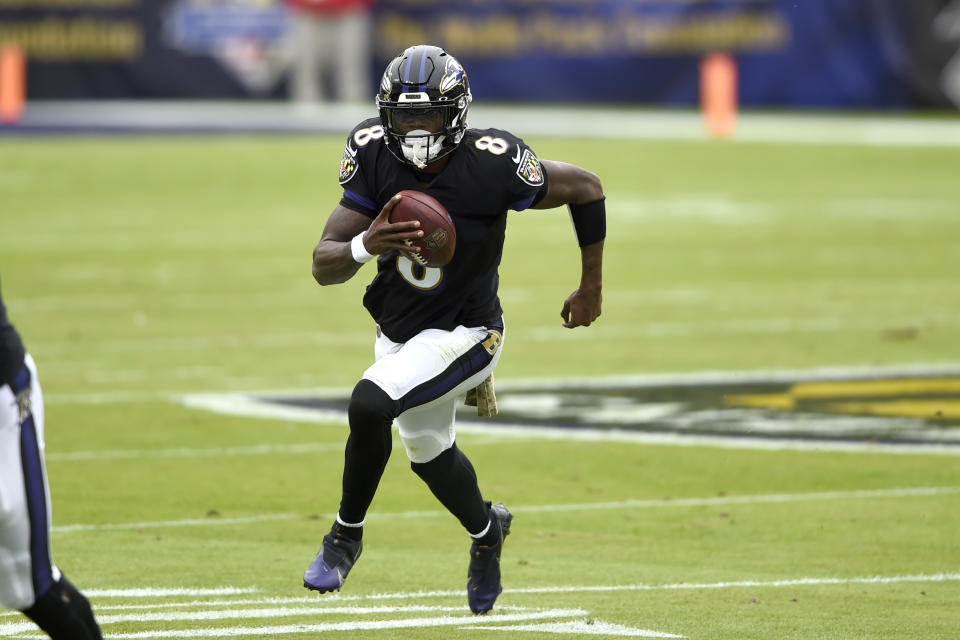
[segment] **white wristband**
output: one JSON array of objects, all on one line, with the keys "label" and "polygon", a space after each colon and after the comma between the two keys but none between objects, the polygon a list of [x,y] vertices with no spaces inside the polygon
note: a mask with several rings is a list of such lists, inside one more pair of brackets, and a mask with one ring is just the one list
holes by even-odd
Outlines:
[{"label": "white wristband", "polygon": [[373,260],[376,256],[367,251],[363,243],[363,237],[366,232],[361,232],[352,239],[351,244],[351,250],[353,258],[355,261],[362,264]]}]

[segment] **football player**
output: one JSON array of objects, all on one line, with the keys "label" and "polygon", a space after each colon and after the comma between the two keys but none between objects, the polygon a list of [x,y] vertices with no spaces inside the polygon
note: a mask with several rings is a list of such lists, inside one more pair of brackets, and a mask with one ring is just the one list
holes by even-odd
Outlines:
[{"label": "football player", "polygon": [[[343,282],[354,276],[364,263],[376,259],[377,271],[362,302],[376,322],[375,360],[352,391],[339,512],[317,555],[304,574],[304,586],[322,592],[339,590],[361,552],[364,520],[392,449],[391,425],[395,419],[413,470],[472,537],[467,589],[469,606],[475,614],[487,613],[501,592],[499,557],[513,517],[503,505],[484,500],[473,465],[455,442],[454,418],[457,399],[489,377],[501,355],[505,332],[498,292],[498,274],[508,210],[545,209],[568,205],[580,248],[582,271],[579,287],[563,302],[561,313],[564,327],[589,326],[601,313],[601,269],[605,224],[604,194],[598,176],[575,165],[539,159],[523,140],[504,130],[467,128],[467,114],[472,98],[466,72],[454,57],[436,46],[411,46],[387,65],[376,100],[380,117],[362,121],[349,135],[340,167],[341,200],[329,217],[313,255],[312,273],[321,286]],[[446,206],[457,231],[456,251],[450,263],[439,268],[421,266],[399,251],[423,240],[418,221],[390,223],[388,218],[401,190],[424,191]]]},{"label": "football player", "polygon": [[53,562],[50,547],[50,500],[44,460],[44,405],[34,361],[25,350],[20,336],[8,319],[3,301],[0,296],[0,604],[4,608],[21,610],[54,640],[100,640],[102,636],[87,599],[67,579]]}]

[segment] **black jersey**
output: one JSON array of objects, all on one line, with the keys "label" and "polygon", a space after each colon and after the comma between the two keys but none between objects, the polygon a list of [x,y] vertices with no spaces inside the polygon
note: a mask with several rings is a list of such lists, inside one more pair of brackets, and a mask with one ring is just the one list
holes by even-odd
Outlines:
[{"label": "black jersey", "polygon": [[24,365],[25,350],[20,337],[13,325],[8,320],[4,304],[0,293],[0,385],[7,384],[11,382]]},{"label": "black jersey", "polygon": [[535,154],[522,140],[505,131],[468,129],[444,170],[435,176],[424,175],[394,157],[383,142],[384,131],[379,119],[372,118],[357,125],[348,139],[340,169],[340,184],[345,188],[340,205],[373,218],[396,192],[407,189],[422,191],[436,198],[449,212],[457,232],[456,251],[450,263],[442,268],[423,268],[396,251],[379,255],[377,263],[378,270],[364,297],[364,304],[387,337],[396,342],[404,342],[426,328],[450,330],[458,326],[483,326],[497,321],[502,313],[497,293],[499,281],[498,270],[501,257],[508,209],[521,211],[532,205],[546,186],[546,176]]}]

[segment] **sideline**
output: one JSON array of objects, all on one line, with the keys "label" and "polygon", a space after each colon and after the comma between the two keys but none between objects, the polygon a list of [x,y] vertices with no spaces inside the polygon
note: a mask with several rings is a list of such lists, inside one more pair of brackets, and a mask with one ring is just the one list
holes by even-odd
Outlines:
[{"label": "sideline", "polygon": [[[718,142],[710,136],[697,109],[669,110],[633,107],[582,107],[559,104],[487,104],[471,106],[470,125],[479,128],[494,127],[514,131],[528,139],[538,136],[605,139],[618,141],[663,140],[718,143],[768,143],[816,145],[850,145],[884,147],[960,147],[960,120],[952,117],[925,118],[912,114],[899,116],[837,112],[773,111],[740,111],[734,133],[726,140]],[[146,134],[150,135],[189,134],[330,134],[342,139],[361,119],[377,115],[372,103],[304,105],[231,101],[204,101],[200,102],[98,100],[100,101],[31,101],[20,122],[6,130],[8,134]]]}]

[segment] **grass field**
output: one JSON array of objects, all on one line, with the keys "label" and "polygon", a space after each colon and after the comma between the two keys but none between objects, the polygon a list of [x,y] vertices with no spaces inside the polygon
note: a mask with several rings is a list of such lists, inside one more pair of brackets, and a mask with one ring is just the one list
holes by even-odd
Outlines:
[{"label": "grass field", "polygon": [[[184,406],[186,394],[281,390],[349,389],[372,358],[373,328],[359,301],[373,266],[342,286],[321,288],[310,277],[310,253],[339,194],[335,178],[342,137],[0,139],[0,275],[9,312],[37,362],[46,397],[48,465],[54,504],[56,562],[91,598],[107,638],[237,637],[440,638],[686,637],[697,639],[943,639],[960,634],[960,445],[925,452],[865,446],[855,450],[678,446],[604,437],[581,439],[472,429],[458,439],[477,467],[487,497],[504,501],[517,516],[503,556],[505,592],[489,617],[471,617],[463,595],[469,541],[409,469],[398,441],[368,521],[364,555],[340,595],[319,598],[302,589],[301,578],[338,504],[344,423],[228,415]],[[603,316],[596,326],[569,331],[560,327],[560,304],[577,283],[580,261],[565,211],[512,214],[500,276],[508,333],[496,379],[507,388],[536,381],[620,380],[641,375],[853,368],[952,370],[935,402],[944,434],[957,427],[960,360],[960,215],[956,181],[960,148],[527,138],[540,156],[579,163],[601,175],[609,202]],[[0,638],[40,637],[18,614],[0,615]]]}]

